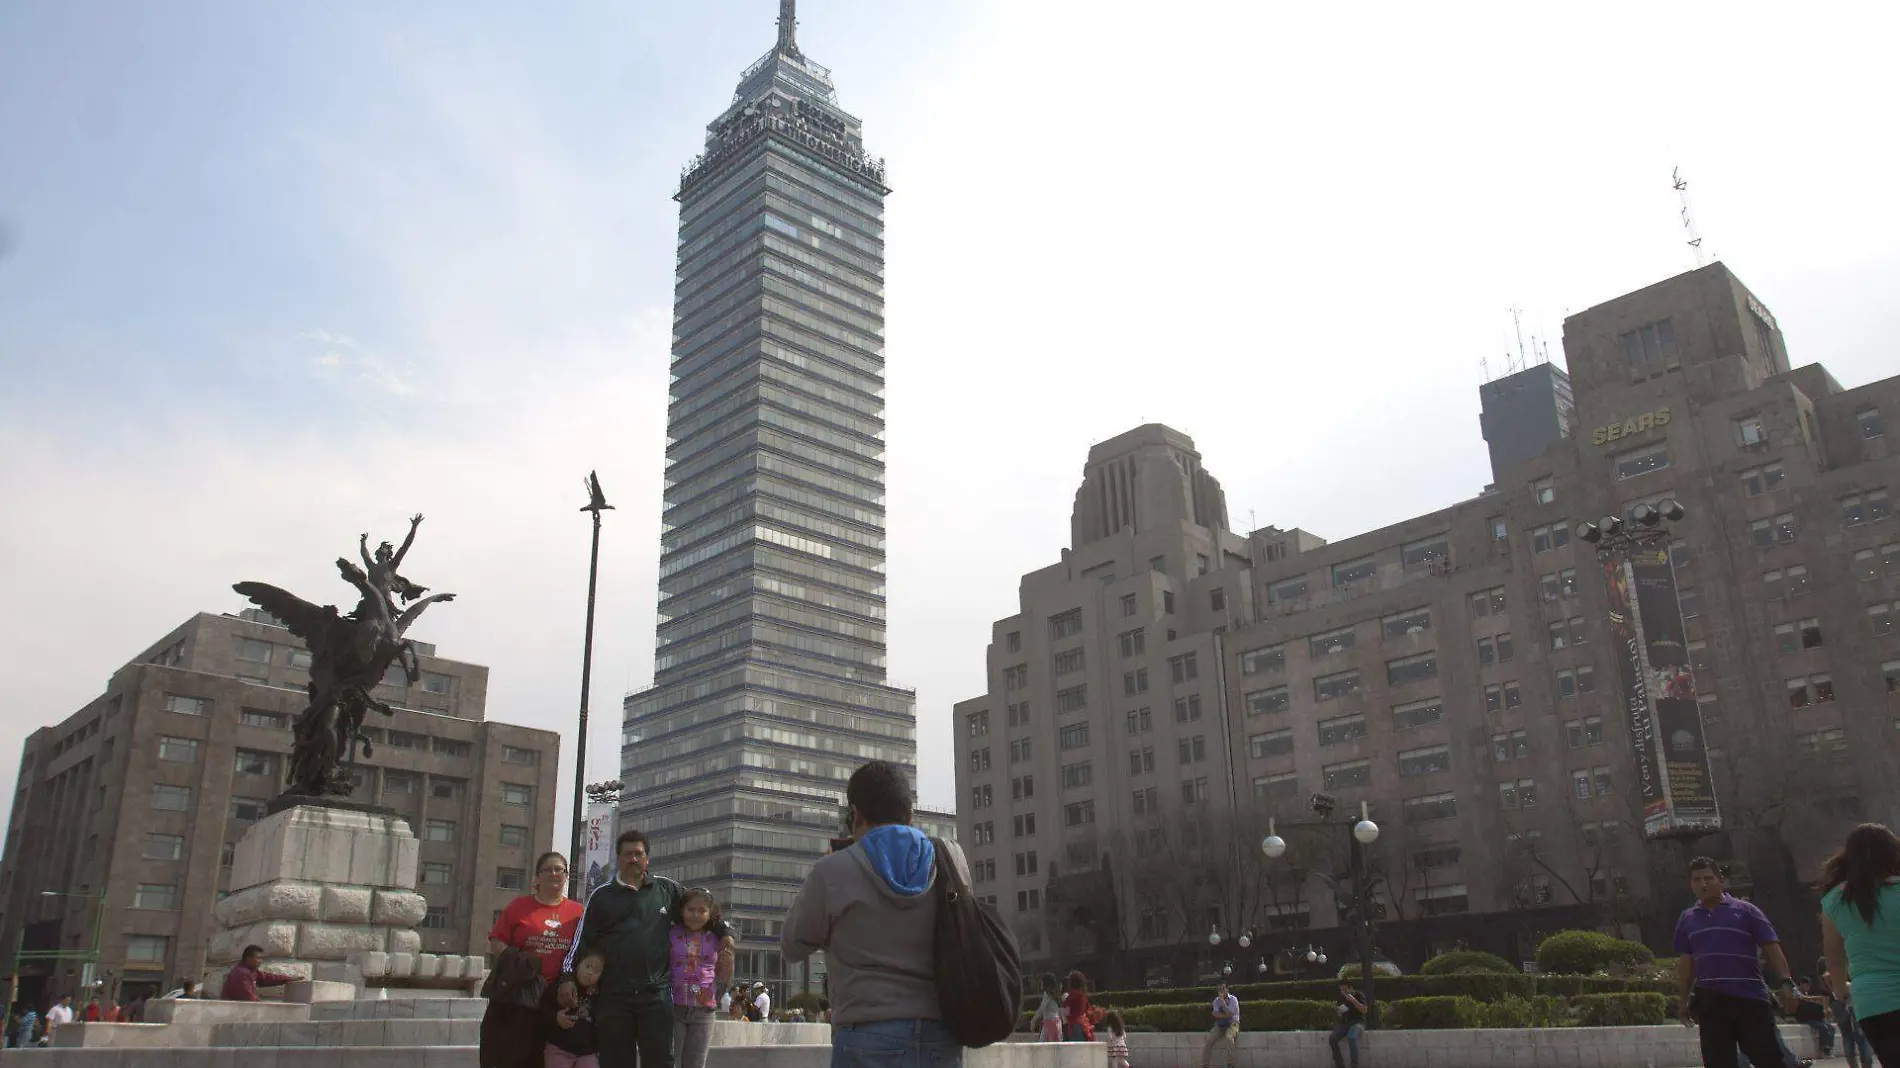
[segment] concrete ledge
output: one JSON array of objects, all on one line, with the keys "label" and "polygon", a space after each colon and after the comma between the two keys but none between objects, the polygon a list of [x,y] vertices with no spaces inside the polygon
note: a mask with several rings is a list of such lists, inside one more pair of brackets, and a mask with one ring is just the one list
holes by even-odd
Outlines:
[{"label": "concrete ledge", "polygon": [[[1676,1025],[1646,1027],[1377,1031],[1362,1035],[1359,1046],[1363,1061],[1384,1068],[1628,1068],[1633,1065],[1671,1068],[1702,1063],[1697,1031]],[[1292,1063],[1331,1063],[1326,1031],[1242,1032],[1236,1052],[1235,1068],[1264,1068]],[[1206,1038],[1205,1032],[1137,1033],[1128,1035],[1133,1064],[1198,1064]],[[1811,1031],[1802,1025],[1788,1025],[1781,1028],[1785,1040],[1798,1057],[1815,1057],[1818,1050]],[[1010,1046],[1034,1046],[1025,1034]]]},{"label": "concrete ledge", "polygon": [[831,1027],[823,1024],[754,1023],[715,1019],[710,1039],[711,1047],[807,1046],[820,1045],[829,1048],[831,1041]]},{"label": "concrete ledge", "polygon": [[144,1012],[146,1024],[212,1024],[249,1021],[276,1021],[309,1019],[309,1005],[269,1001],[249,1002],[185,999],[148,1001]]}]

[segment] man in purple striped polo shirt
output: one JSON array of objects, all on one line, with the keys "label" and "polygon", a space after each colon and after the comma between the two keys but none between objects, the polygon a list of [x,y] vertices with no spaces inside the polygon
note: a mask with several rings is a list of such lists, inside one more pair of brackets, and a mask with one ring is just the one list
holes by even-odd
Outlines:
[{"label": "man in purple striped polo shirt", "polygon": [[1787,1011],[1793,1012],[1790,971],[1776,931],[1758,907],[1726,894],[1725,879],[1714,860],[1699,856],[1690,862],[1690,887],[1698,902],[1681,913],[1674,935],[1682,1020],[1685,1026],[1700,1025],[1700,1044],[1706,1068],[1737,1068],[1737,1047],[1754,1065],[1773,1066],[1784,1063],[1768,983],[1764,978],[1761,959],[1765,957]]}]

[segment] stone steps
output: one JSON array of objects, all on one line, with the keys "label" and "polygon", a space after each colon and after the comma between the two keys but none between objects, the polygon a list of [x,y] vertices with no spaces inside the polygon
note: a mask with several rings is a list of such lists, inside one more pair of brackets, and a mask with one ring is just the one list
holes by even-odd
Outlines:
[{"label": "stone steps", "polygon": [[[345,1062],[352,1068],[466,1068],[477,1061],[478,1049],[475,1045],[439,1045],[426,1047],[351,1047],[345,1060],[334,1047],[144,1048],[61,1047],[38,1050],[8,1050],[0,1054],[0,1068],[331,1068]],[[1074,1043],[1050,1044],[1011,1043],[965,1053],[964,1068],[1099,1068],[1106,1061],[1103,1045]],[[725,1045],[709,1050],[708,1068],[829,1068],[832,1050],[827,1043],[795,1046]]]}]

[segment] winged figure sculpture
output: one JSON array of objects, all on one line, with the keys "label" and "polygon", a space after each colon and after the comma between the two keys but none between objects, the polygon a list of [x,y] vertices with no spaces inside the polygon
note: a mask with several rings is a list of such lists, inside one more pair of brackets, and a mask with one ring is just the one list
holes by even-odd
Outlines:
[{"label": "winged figure sculpture", "polygon": [[393,666],[400,665],[411,685],[419,679],[419,662],[406,632],[430,603],[453,600],[453,593],[428,594],[397,572],[423,517],[416,515],[400,550],[385,542],[372,554],[365,534],[360,542],[362,565],[341,557],[336,562],[341,576],[356,588],[360,597],[354,609],[342,614],[334,605],[316,605],[271,584],[250,581],[235,583],[234,589],[275,618],[306,643],[310,653],[308,706],[296,724],[285,794],[315,797],[348,797],[355,784],[341,769],[356,762],[359,747],[366,758],[374,751],[362,728],[369,711],[392,715],[391,707],[373,694]]}]

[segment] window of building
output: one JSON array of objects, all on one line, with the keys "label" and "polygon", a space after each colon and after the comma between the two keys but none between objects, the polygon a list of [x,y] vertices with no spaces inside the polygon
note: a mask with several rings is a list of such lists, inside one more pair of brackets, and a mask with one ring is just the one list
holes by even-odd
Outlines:
[{"label": "window of building", "polygon": [[1444,713],[1444,706],[1441,698],[1435,697],[1424,700],[1398,705],[1392,708],[1394,730],[1407,730],[1442,721]]},{"label": "window of building", "polygon": [[1900,613],[1900,600],[1890,603],[1878,603],[1867,606],[1866,610],[1872,635],[1876,638],[1889,637],[1896,633],[1895,619]]},{"label": "window of building", "polygon": [[1839,502],[1843,524],[1849,526],[1882,521],[1891,515],[1891,507],[1886,491],[1881,489],[1841,498]]},{"label": "window of building", "polygon": [[1388,685],[1395,686],[1409,684],[1437,677],[1436,653],[1434,652],[1387,662]]},{"label": "window of building", "polygon": [[1412,853],[1411,861],[1414,868],[1422,871],[1426,871],[1458,865],[1461,861],[1462,850],[1460,846],[1453,844],[1432,846]]},{"label": "window of building", "polygon": [[199,742],[194,739],[165,736],[159,738],[158,760],[186,763],[195,763],[197,759]]},{"label": "window of building", "polygon": [[1519,708],[1523,702],[1518,685],[1515,681],[1508,681],[1503,684],[1503,701],[1506,711]]},{"label": "window of building", "polygon": [[1573,749],[1603,744],[1603,725],[1601,717],[1591,716],[1569,721],[1565,725],[1566,746]]},{"label": "window of building", "polygon": [[232,822],[241,823],[254,823],[264,818],[266,814],[266,801],[262,799],[243,797],[233,797],[231,801],[230,816]]},{"label": "window of building", "polygon": [[1176,683],[1191,681],[1198,678],[1198,665],[1197,654],[1190,652],[1169,659],[1170,670],[1172,681]]},{"label": "window of building", "polygon": [[503,824],[500,829],[500,844],[509,847],[525,847],[528,843],[530,828],[524,826]]},{"label": "window of building", "polygon": [[1757,447],[1766,445],[1769,437],[1764,418],[1758,414],[1752,414],[1735,420],[1738,442],[1745,447]]},{"label": "window of building", "polygon": [[1093,800],[1085,800],[1064,805],[1064,823],[1066,827],[1077,827],[1095,823],[1095,814]]},{"label": "window of building", "polygon": [[1125,671],[1123,675],[1125,696],[1131,696],[1147,692],[1148,688],[1148,673],[1146,668],[1140,668],[1132,671]]},{"label": "window of building", "polygon": [[210,702],[205,698],[193,696],[167,693],[164,698],[163,708],[167,711],[185,715],[202,716],[208,714]]},{"label": "window of building", "polygon": [[[537,765],[539,754],[536,750],[505,745],[502,748],[502,762],[525,765]],[[987,711],[985,715],[987,719]]]},{"label": "window of building", "polygon": [[1620,335],[1628,365],[1633,371],[1644,372],[1678,366],[1679,358],[1671,319],[1662,319]]},{"label": "window of building", "polygon": [[1767,548],[1777,544],[1787,544],[1796,541],[1797,530],[1793,513],[1784,513],[1769,519],[1756,520],[1750,525],[1751,535],[1757,547]]},{"label": "window of building", "polygon": [[1294,746],[1291,728],[1283,728],[1277,730],[1251,735],[1248,740],[1250,757],[1258,759],[1267,757],[1292,754]]},{"label": "window of building", "polygon": [[1306,596],[1308,591],[1307,578],[1303,575],[1282,580],[1267,586],[1267,598],[1270,605],[1297,600]]},{"label": "window of building", "polygon": [[417,925],[418,929],[431,930],[439,930],[448,929],[451,924],[450,910],[445,906],[429,906],[423,919]]},{"label": "window of building", "polygon": [[1036,821],[1034,812],[1015,814],[1012,823],[1012,836],[1018,838],[1034,836],[1036,832]]},{"label": "window of building", "polygon": [[1062,780],[1064,789],[1078,788],[1089,785],[1092,781],[1092,766],[1090,762],[1085,761],[1079,763],[1064,765],[1062,769]]},{"label": "window of building", "polygon": [[1405,820],[1409,824],[1414,824],[1456,817],[1457,811],[1455,795],[1450,792],[1444,792],[1405,799],[1402,804]]},{"label": "window of building", "polygon": [[1387,638],[1400,638],[1417,635],[1425,632],[1431,628],[1431,613],[1429,607],[1422,607],[1385,617],[1382,621],[1382,627]]},{"label": "window of building", "polygon": [[[1005,639],[1006,652],[1012,654],[1019,653],[1021,649],[1021,632],[1013,631],[1006,634]],[[1123,600],[1125,609],[1132,609],[1133,595],[1127,595]],[[1132,614],[1132,611],[1124,611],[1124,615]]]},{"label": "window of building", "polygon": [[241,711],[240,721],[242,725],[271,729],[289,729],[289,717],[283,713],[247,708]]},{"label": "window of building", "polygon": [[1026,737],[1010,741],[1008,762],[1012,765],[1031,761],[1033,752],[1031,738]]},{"label": "window of building", "polygon": [[240,636],[234,636],[234,641],[237,659],[247,662],[266,664],[271,663],[273,647],[270,643]]},{"label": "window of building", "polygon": [[1492,540],[1502,542],[1508,540],[1508,524],[1503,516],[1492,516],[1487,521],[1487,527],[1491,533]]},{"label": "window of building", "polygon": [[1358,760],[1323,766],[1322,771],[1323,789],[1329,791],[1370,785],[1371,780],[1370,763],[1366,760]]},{"label": "window of building", "polygon": [[1359,673],[1356,669],[1319,677],[1314,680],[1314,691],[1316,700],[1323,701],[1341,698],[1357,693],[1361,689]]},{"label": "window of building", "polygon": [[1374,557],[1367,556],[1333,565],[1331,569],[1332,584],[1337,587],[1368,579],[1376,573],[1376,562]]},{"label": "window of building", "polygon": [[1449,558],[1449,544],[1446,535],[1442,533],[1404,544],[1401,549],[1401,558],[1403,566],[1408,569],[1423,568],[1446,563]]},{"label": "window of building", "polygon": [[[465,780],[440,776],[430,776],[430,794],[433,799],[451,801],[461,799],[465,786]],[[511,787],[505,784],[503,788],[504,799],[506,800]],[[526,804],[525,799],[521,801],[507,801],[511,804]]]},{"label": "window of building", "polygon": [[1184,765],[1199,763],[1204,761],[1206,756],[1205,735],[1196,735],[1190,738],[1185,738],[1177,740],[1178,763]]},{"label": "window of building", "polygon": [[1298,774],[1294,772],[1287,772],[1253,778],[1253,796],[1257,799],[1282,798],[1294,796],[1299,792]]},{"label": "window of building", "polygon": [[1559,520],[1552,524],[1535,528],[1532,530],[1533,553],[1540,554],[1562,548],[1569,543],[1571,534],[1568,520]]},{"label": "window of building", "polygon": [[1145,628],[1137,628],[1130,631],[1124,632],[1118,636],[1121,657],[1130,658],[1145,654]]},{"label": "window of building", "polygon": [[1278,686],[1273,688],[1249,692],[1245,697],[1248,716],[1285,712],[1290,706],[1290,695],[1287,686]]},{"label": "window of building", "polygon": [[1226,607],[1224,589],[1220,588],[1214,588],[1209,591],[1210,606],[1210,610],[1216,612],[1224,611]]},{"label": "window of building", "polygon": [[1154,751],[1153,746],[1130,750],[1130,775],[1138,775],[1152,773],[1154,769]]},{"label": "window of building", "polygon": [[1343,743],[1366,737],[1368,733],[1366,718],[1362,712],[1320,721],[1317,724],[1318,739],[1320,746],[1329,746]]},{"label": "window of building", "polygon": [[1084,669],[1085,663],[1085,651],[1081,648],[1059,651],[1053,657],[1053,673],[1058,676],[1076,673]]},{"label": "window of building", "polygon": [[1174,704],[1175,720],[1178,724],[1199,721],[1202,715],[1202,704],[1200,695],[1191,695],[1175,699]]},{"label": "window of building", "polygon": [[425,821],[423,840],[433,842],[450,843],[455,840],[456,824],[452,821],[433,819]]},{"label": "window of building", "polygon": [[1504,762],[1527,757],[1529,752],[1527,732],[1521,729],[1493,734],[1491,739],[1492,743],[1494,762]]},{"label": "window of building", "polygon": [[[501,787],[501,797],[504,804],[523,807],[532,805],[533,787],[519,784],[503,783]],[[460,795],[461,780],[448,780],[432,777],[432,783],[438,784],[447,781],[452,785],[455,797]],[[443,796],[439,791],[434,795],[438,797]]]},{"label": "window of building", "polygon": [[268,776],[274,777],[278,771],[277,755],[258,751],[239,749],[235,755],[235,773],[245,775]]},{"label": "window of building", "polygon": [[1316,658],[1344,652],[1354,646],[1355,640],[1352,628],[1346,628],[1309,637],[1309,656]]},{"label": "window of building", "polygon": [[1880,437],[1885,433],[1878,407],[1866,407],[1856,411],[1855,416],[1858,430],[1862,439],[1871,439]]},{"label": "window of building", "polygon": [[1051,640],[1059,640],[1080,634],[1083,628],[1081,609],[1073,609],[1049,618]]},{"label": "window of building", "polygon": [[1780,461],[1759,467],[1741,471],[1741,479],[1746,496],[1752,497],[1761,495],[1781,484],[1784,479],[1784,470]]},{"label": "window of building", "polygon": [[1059,732],[1059,744],[1062,749],[1070,749],[1086,747],[1089,742],[1089,724],[1087,721],[1063,727]]},{"label": "window of building", "polygon": [[165,964],[169,951],[169,937],[152,935],[127,935],[125,957],[126,961],[144,964]]},{"label": "window of building", "polygon": [[412,795],[420,792],[421,778],[418,774],[385,769],[383,773],[382,788],[384,795]]},{"label": "window of building", "polygon": [[184,859],[184,836],[158,833],[148,833],[142,854],[143,859],[166,861],[175,861]]},{"label": "window of building", "polygon": [[1534,779],[1529,778],[1522,778],[1515,780],[1506,780],[1498,783],[1501,807],[1508,809],[1532,807],[1536,804],[1537,796]]},{"label": "window of building", "polygon": [[1470,596],[1470,607],[1474,617],[1480,617],[1491,614],[1502,614],[1506,608],[1506,596],[1504,587],[1494,587],[1489,589],[1476,592]]},{"label": "window of building", "polygon": [[1791,654],[1804,649],[1820,647],[1823,643],[1818,618],[1809,618],[1789,623],[1777,624],[1774,629],[1778,651],[1783,654]]},{"label": "window of building", "polygon": [[1503,710],[1502,685],[1492,684],[1483,687],[1486,709],[1486,713],[1496,713]]},{"label": "window of building", "polygon": [[1592,769],[1592,777],[1596,794],[1600,796],[1606,796],[1612,793],[1612,780],[1611,769],[1607,766],[1599,766]]},{"label": "window of building", "polygon": [[1281,645],[1266,648],[1251,650],[1241,654],[1240,666],[1242,675],[1252,675],[1285,669],[1285,651]]},{"label": "window of building", "polygon": [[1790,706],[1797,708],[1834,701],[1834,690],[1830,675],[1825,672],[1787,679],[1786,684]]},{"label": "window of building", "polygon": [[1627,451],[1615,457],[1615,469],[1619,480],[1631,479],[1667,468],[1671,465],[1671,457],[1665,442]]},{"label": "window of building", "polygon": [[526,871],[522,868],[512,867],[498,867],[496,872],[495,887],[502,890],[519,891],[525,889],[527,881]]},{"label": "window of building", "polygon": [[1398,755],[1398,769],[1401,776],[1416,776],[1439,773],[1450,769],[1449,746],[1441,744],[1400,751]]},{"label": "window of building", "polygon": [[1796,737],[1797,744],[1809,755],[1824,755],[1846,751],[1846,742],[1843,728],[1828,728],[1817,731],[1801,734]]},{"label": "window of building", "polygon": [[1152,731],[1152,717],[1150,708],[1144,707],[1129,712],[1126,717],[1127,733],[1131,735]]},{"label": "window of building", "polygon": [[1175,596],[1173,591],[1163,591],[1162,598],[1162,609],[1165,614],[1173,614],[1175,611]]},{"label": "window of building", "polygon": [[1553,503],[1555,499],[1554,482],[1547,478],[1534,481],[1531,485],[1531,490],[1535,501],[1541,505],[1547,505]]}]

